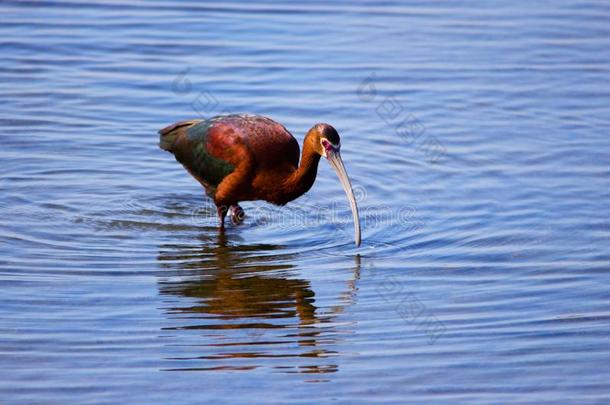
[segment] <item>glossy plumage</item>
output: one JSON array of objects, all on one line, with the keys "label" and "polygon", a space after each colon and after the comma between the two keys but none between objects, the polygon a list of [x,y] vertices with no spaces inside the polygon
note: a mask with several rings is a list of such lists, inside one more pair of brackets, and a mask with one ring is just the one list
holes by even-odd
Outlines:
[{"label": "glossy plumage", "polygon": [[[241,213],[239,201],[262,200],[281,205],[293,200],[309,190],[315,181],[319,159],[323,156],[340,163],[340,167],[334,165],[344,186],[350,185],[339,155],[340,140],[336,130],[328,124],[316,124],[306,135],[299,165],[299,146],[296,140],[284,126],[268,118],[254,115],[225,115],[207,119],[178,122],[159,131],[161,148],[172,153],[191,175],[201,183],[209,196],[213,198],[217,206],[222,228],[225,215],[231,206],[236,213]],[[353,198],[350,186],[346,193]],[[355,200],[351,208],[355,210]]]}]

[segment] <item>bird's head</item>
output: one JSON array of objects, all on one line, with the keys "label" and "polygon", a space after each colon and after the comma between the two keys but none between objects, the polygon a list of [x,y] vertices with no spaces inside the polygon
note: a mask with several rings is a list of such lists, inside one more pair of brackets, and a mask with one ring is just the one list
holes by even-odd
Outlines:
[{"label": "bird's head", "polygon": [[340,137],[336,130],[331,126],[327,124],[317,124],[309,131],[314,133],[315,136],[313,142],[314,140],[316,151],[322,156],[328,158],[329,153],[335,152],[339,152],[341,144],[340,143]]},{"label": "bird's head", "polygon": [[320,155],[326,158],[331,166],[337,174],[347,196],[353,216],[355,232],[355,242],[358,247],[361,241],[361,233],[358,209],[350,181],[344,166],[340,153],[341,144],[339,134],[331,125],[320,123],[311,128],[307,136],[313,144],[314,150]]}]

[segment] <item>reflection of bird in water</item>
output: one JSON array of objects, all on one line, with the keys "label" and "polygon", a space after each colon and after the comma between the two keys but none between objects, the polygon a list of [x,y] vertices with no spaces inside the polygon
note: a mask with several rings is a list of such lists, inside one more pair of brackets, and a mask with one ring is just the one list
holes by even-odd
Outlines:
[{"label": "reflection of bird in water", "polygon": [[[334,372],[338,367],[325,359],[338,354],[329,348],[335,341],[338,326],[335,319],[351,301],[355,280],[348,280],[348,291],[343,293],[338,304],[322,314],[315,305],[315,295],[309,281],[290,277],[285,273],[295,266],[286,263],[293,259],[295,255],[270,254],[275,250],[280,250],[281,246],[270,245],[234,246],[227,245],[225,235],[220,233],[216,244],[186,245],[164,245],[158,258],[162,265],[173,272],[166,271],[159,283],[160,294],[165,296],[182,297],[180,301],[171,301],[171,306],[165,310],[177,324],[165,329],[176,331],[203,331],[211,340],[205,343],[197,341],[197,350],[207,347],[211,353],[181,359],[198,363],[198,369],[218,369],[217,365],[201,364],[202,360],[222,360],[232,362],[221,368],[238,369],[245,368],[241,363],[259,359],[264,366],[273,359],[310,359],[306,365],[297,361],[280,365],[286,372],[294,372],[295,366],[299,372],[317,373]],[[313,358],[320,359],[314,365],[310,364]]]}]

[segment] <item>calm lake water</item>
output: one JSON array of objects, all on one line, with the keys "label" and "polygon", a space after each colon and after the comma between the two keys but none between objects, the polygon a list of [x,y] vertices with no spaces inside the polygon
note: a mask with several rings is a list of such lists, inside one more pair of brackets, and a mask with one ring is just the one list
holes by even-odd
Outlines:
[{"label": "calm lake water", "polygon": [[[5,1],[0,4],[0,126],[0,398],[6,403],[192,402],[199,403],[264,401],[282,403],[423,402],[610,402],[610,3],[603,1],[441,2],[234,2],[62,1]],[[246,222],[218,234],[213,208],[200,186],[158,145],[157,129],[182,119],[214,116],[228,111],[265,114],[285,124],[299,141],[315,122],[332,123],[342,135],[342,153],[359,201],[363,225],[363,245],[355,249],[349,207],[335,173],[322,161],[315,186],[307,195],[281,209],[261,202],[244,203]]]}]

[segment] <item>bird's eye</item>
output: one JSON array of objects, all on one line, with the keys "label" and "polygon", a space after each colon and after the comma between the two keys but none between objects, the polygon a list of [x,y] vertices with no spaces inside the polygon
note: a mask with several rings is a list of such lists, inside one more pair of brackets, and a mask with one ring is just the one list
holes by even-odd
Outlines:
[{"label": "bird's eye", "polygon": [[322,139],[322,145],[327,151],[332,149],[332,146],[330,142],[325,139]]}]

